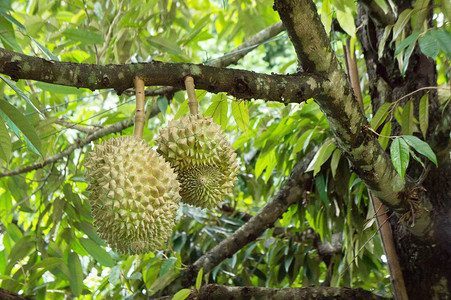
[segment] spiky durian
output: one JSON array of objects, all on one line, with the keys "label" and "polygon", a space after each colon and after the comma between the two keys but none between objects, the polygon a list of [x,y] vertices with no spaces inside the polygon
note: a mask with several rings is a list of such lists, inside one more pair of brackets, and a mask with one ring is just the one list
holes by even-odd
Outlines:
[{"label": "spiky durian", "polygon": [[163,241],[167,240],[173,229],[176,212],[180,200],[179,187],[176,176],[168,163],[159,155],[142,139],[134,136],[124,136],[117,138],[113,138],[96,147],[94,151],[88,154],[86,166],[87,170],[86,178],[89,183],[88,189],[92,191],[89,196],[94,220],[99,236],[103,239],[114,249],[123,254],[138,254],[160,249]]},{"label": "spiky durian", "polygon": [[183,118],[170,122],[167,129],[161,129],[158,141],[158,147],[157,152],[163,156],[174,168],[177,174],[181,187],[180,193],[183,202],[203,208],[212,208],[216,206],[223,200],[225,196],[231,192],[239,169],[235,153],[230,144],[225,138],[224,134],[219,125],[213,122],[212,118],[206,117],[199,115],[190,115]]}]

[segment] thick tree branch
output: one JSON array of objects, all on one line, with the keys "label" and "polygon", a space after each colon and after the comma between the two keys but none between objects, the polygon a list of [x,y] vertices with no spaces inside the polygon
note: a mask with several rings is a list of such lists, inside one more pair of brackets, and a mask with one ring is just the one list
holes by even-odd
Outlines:
[{"label": "thick tree branch", "polygon": [[[365,117],[362,113],[344,72],[340,66],[336,57],[331,48],[330,43],[317,12],[315,5],[311,0],[275,0],[275,7],[279,13],[302,65],[306,71],[323,75],[327,79],[323,84],[324,92],[315,98],[326,117],[339,146],[343,151],[350,162],[352,169],[365,183],[372,192],[394,211],[403,214],[410,211],[408,201],[400,196],[406,188],[405,184],[394,168],[389,157],[381,147],[376,137],[370,130],[369,124]],[[416,221],[415,227],[409,229],[414,233],[420,235],[424,235],[429,233],[431,222],[429,214],[425,212]]]},{"label": "thick tree branch", "polygon": [[375,300],[388,299],[376,295],[360,288],[356,288],[320,287],[290,288],[275,288],[253,287],[233,287],[216,284],[209,284],[201,287],[197,296],[197,299],[201,300],[205,299],[212,300],[219,299],[217,300],[232,299],[237,300],[260,299],[282,299],[286,300],[291,299],[304,300],[302,299],[331,300],[349,299],[362,300]]},{"label": "thick tree branch", "polygon": [[8,75],[14,80],[23,79],[30,79],[55,84],[84,88],[88,88],[92,90],[114,88],[118,94],[133,86],[133,77],[138,76],[144,80],[146,86],[153,86],[168,85],[184,89],[184,77],[191,75],[196,83],[196,87],[214,93],[225,92],[241,99],[261,99],[286,103],[300,103],[318,94],[321,90],[321,80],[319,76],[309,74],[293,75],[272,75],[256,73],[251,71],[213,67],[204,65],[181,63],[167,63],[156,61],[145,63],[114,65],[97,65],[50,61],[45,59],[21,54],[0,48],[0,73]]},{"label": "thick tree branch", "polygon": [[231,257],[246,245],[255,240],[268,228],[287,210],[289,206],[297,202],[304,196],[304,192],[310,190],[312,175],[311,173],[304,173],[313,156],[316,151],[311,151],[308,155],[302,158],[293,169],[284,187],[254,216],[250,220],[231,235],[198,259],[188,270],[183,273],[163,291],[162,295],[173,294],[182,288],[186,288],[190,286],[195,282],[198,271],[202,268],[204,273],[210,272],[211,270],[225,259]]},{"label": "thick tree branch", "polygon": [[0,299],[5,300],[25,300],[28,299],[17,294],[11,292],[4,289],[0,288]]}]

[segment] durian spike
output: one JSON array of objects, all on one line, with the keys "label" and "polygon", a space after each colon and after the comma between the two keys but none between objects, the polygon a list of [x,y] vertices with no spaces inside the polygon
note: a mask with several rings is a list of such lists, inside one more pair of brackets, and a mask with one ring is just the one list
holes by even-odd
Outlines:
[{"label": "durian spike", "polygon": [[134,121],[134,128],[133,135],[142,138],[145,124],[146,120],[145,109],[145,99],[144,86],[144,82],[140,77],[136,76],[133,81],[134,81],[135,88],[136,92],[136,105]]},{"label": "durian spike", "polygon": [[195,88],[194,81],[193,77],[192,77],[188,75],[188,76],[185,77],[185,85],[188,96],[188,105],[190,112],[191,115],[197,115],[198,113],[198,102],[195,93]]}]

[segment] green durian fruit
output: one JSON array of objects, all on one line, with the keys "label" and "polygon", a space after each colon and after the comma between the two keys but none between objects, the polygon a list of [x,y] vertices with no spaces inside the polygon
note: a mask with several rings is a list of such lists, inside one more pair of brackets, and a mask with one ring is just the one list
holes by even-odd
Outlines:
[{"label": "green durian fruit", "polygon": [[233,188],[239,168],[236,157],[236,154],[230,144],[225,138],[224,134],[219,125],[213,122],[212,118],[206,117],[199,115],[190,115],[178,120],[174,120],[170,122],[167,129],[161,129],[158,141],[158,147],[157,152],[163,156],[171,165],[174,168],[181,186],[180,194],[183,202],[203,208],[211,208],[216,207]]},{"label": "green durian fruit", "polygon": [[161,249],[163,241],[168,239],[174,226],[174,220],[180,199],[179,190],[179,184],[173,171],[168,163],[160,156],[142,139],[134,136],[124,136],[107,140],[101,145],[97,145],[94,151],[88,154],[86,166],[87,172],[85,177],[89,183],[88,188],[91,192],[89,196],[94,220],[99,236],[104,240],[114,249],[123,254],[137,254]]}]

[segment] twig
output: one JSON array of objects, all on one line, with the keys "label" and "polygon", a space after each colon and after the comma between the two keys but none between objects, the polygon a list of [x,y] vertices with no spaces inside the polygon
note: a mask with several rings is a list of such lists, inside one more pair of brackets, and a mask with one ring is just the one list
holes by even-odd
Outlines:
[{"label": "twig", "polygon": [[186,76],[185,81],[185,85],[188,96],[188,104],[191,116],[192,115],[197,115],[198,113],[198,102],[195,93],[195,86],[193,77],[189,76]]},{"label": "twig", "polygon": [[133,135],[142,138],[145,125],[146,118],[145,111],[145,101],[144,82],[140,77],[136,76],[134,79],[135,88],[136,94],[136,103],[134,123],[134,128]]},{"label": "twig", "polygon": [[73,123],[68,121],[62,120],[58,120],[57,119],[56,124],[66,127],[68,129],[74,129],[84,133],[91,134],[95,132],[97,130],[88,128],[78,125],[76,124],[78,123]]},{"label": "twig", "polygon": [[377,197],[375,197],[369,190],[369,197],[371,200],[374,210],[376,206],[380,206],[385,213],[381,214],[380,216],[376,216],[376,221],[379,227],[380,233],[383,249],[387,258],[387,261],[395,297],[396,300],[408,300],[408,298],[402,272],[394,244],[392,231],[388,219],[386,212],[386,209]]}]

